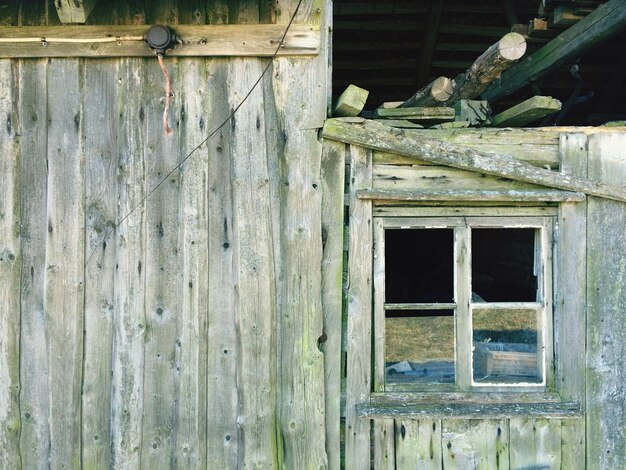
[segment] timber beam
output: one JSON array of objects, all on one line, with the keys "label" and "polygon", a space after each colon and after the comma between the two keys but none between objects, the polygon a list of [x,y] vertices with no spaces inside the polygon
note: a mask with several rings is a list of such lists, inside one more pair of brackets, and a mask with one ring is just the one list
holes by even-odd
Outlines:
[{"label": "timber beam", "polygon": [[510,155],[483,151],[453,144],[443,141],[424,137],[416,132],[390,128],[378,123],[365,120],[361,122],[344,122],[340,119],[328,119],[322,131],[322,137],[368,148],[413,158],[417,161],[428,162],[539,185],[620,201],[626,203],[626,186],[605,184],[535,166],[516,159]]},{"label": "timber beam", "polygon": [[586,17],[566,30],[542,48],[519,62],[501,75],[500,79],[491,84],[482,94],[482,98],[491,102],[512,94],[521,88],[534,82],[543,76],[569,63],[594,46],[610,38],[626,27],[626,0],[611,0],[606,3],[602,4]]},{"label": "timber beam", "polygon": [[[31,27],[0,27],[0,58],[75,57],[148,57],[156,55],[145,43],[144,38],[150,27],[145,25],[103,26],[86,26]],[[168,56],[188,57],[192,56],[233,57],[271,57],[278,50],[278,56],[317,55],[320,49],[320,32],[318,27],[304,24],[295,24],[291,26],[283,42],[283,46],[279,48],[280,40],[285,31],[285,25],[275,24],[262,24],[258,25],[177,25],[174,29],[179,42],[175,48],[167,51]]]}]

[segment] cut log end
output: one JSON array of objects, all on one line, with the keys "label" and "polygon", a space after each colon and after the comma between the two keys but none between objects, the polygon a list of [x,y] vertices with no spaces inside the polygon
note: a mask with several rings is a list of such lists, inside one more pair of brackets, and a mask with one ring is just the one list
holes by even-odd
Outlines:
[{"label": "cut log end", "polygon": [[505,59],[512,61],[519,60],[525,54],[527,46],[526,41],[522,35],[516,32],[510,32],[501,39],[498,44],[498,49],[501,56]]},{"label": "cut log end", "polygon": [[434,99],[443,103],[449,99],[453,92],[454,85],[454,81],[446,77],[439,77],[432,84],[431,95]]}]

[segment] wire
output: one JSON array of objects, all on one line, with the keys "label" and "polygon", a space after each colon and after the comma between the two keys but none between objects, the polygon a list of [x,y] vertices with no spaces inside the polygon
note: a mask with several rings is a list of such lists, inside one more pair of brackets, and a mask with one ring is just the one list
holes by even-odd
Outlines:
[{"label": "wire", "polygon": [[165,104],[163,116],[163,125],[164,131],[166,135],[171,135],[172,131],[168,124],[168,119],[171,100],[173,94],[171,90],[171,78],[165,65],[163,59],[163,54],[158,52],[157,56],[159,64],[164,75],[165,81]]},{"label": "wire", "polygon": [[247,93],[235,108],[231,111],[227,117],[221,124],[208,134],[208,136],[197,145],[174,167],[127,213],[122,218],[113,228],[106,232],[101,241],[92,250],[84,266],[86,267],[99,247],[103,245],[106,240],[115,230],[120,225],[125,221],[155,193],[170,176],[176,171],[198,150],[224,127],[229,122],[248,99],[267,73],[278,53],[284,45],[284,41],[293,23],[303,0],[299,0],[293,13],[278,43],[276,50],[269,59],[267,64],[258,78]]},{"label": "wire", "polygon": [[122,36],[112,37],[90,38],[50,38],[43,36],[38,37],[8,38],[0,38],[0,43],[39,43],[43,42],[50,43],[102,43],[128,41],[143,41],[145,40],[143,36]]}]

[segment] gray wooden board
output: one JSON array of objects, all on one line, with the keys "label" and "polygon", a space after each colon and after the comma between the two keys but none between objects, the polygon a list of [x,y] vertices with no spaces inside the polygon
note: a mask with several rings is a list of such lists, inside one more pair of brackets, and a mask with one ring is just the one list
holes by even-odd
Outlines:
[{"label": "gray wooden board", "polygon": [[[239,332],[239,354],[241,367],[238,368],[238,392],[240,399],[240,410],[239,419],[245,422],[239,441],[244,466],[271,467],[277,465],[277,450],[275,445],[277,404],[276,399],[276,296],[273,258],[272,229],[269,217],[271,204],[263,121],[263,109],[262,90],[256,89],[250,96],[243,109],[230,123],[232,133],[231,150],[232,163],[234,252],[238,293],[235,302],[236,321]],[[240,59],[229,63],[228,80],[232,86],[229,96],[229,107],[233,109],[261,74],[262,64],[258,59]]]},{"label": "gray wooden board", "polygon": [[[178,360],[176,367],[178,378],[176,417],[176,438],[173,453],[176,464],[188,468],[203,468],[206,464],[207,431],[206,427],[207,385],[207,344],[206,340],[209,290],[208,209],[208,150],[204,147],[185,162],[181,176],[179,201],[178,256],[177,271],[182,274],[182,285],[178,291],[180,317],[176,345],[178,349]],[[205,86],[207,79],[206,61],[184,59],[179,62],[179,72],[177,80],[181,84],[178,99],[180,103],[180,118],[178,157],[186,155],[205,137],[204,116],[207,105]]]},{"label": "gray wooden board", "polygon": [[[555,384],[563,399],[584,403],[585,391],[585,343],[586,271],[586,203],[565,203],[559,205],[558,231],[555,257],[555,298],[554,325],[556,377]],[[585,459],[585,423],[581,418],[571,420],[562,420],[562,468],[574,468]],[[568,172],[587,177],[587,136],[580,133],[562,133],[560,143],[563,172]]]},{"label": "gray wooden board", "polygon": [[[235,311],[236,287],[235,243],[233,221],[233,198],[231,144],[231,126],[224,126],[216,136],[207,143],[209,161],[208,166],[208,251],[210,255],[208,261],[208,329],[207,352],[208,361],[207,378],[207,397],[213,397],[207,401],[207,468],[213,465],[219,468],[235,468],[237,464],[241,430],[237,421],[240,403],[238,398],[237,381],[238,369],[242,367],[238,343],[237,320]],[[207,74],[208,82],[206,102],[210,104],[205,115],[204,130],[215,129],[227,116],[229,111],[228,96],[228,74],[229,64],[223,60],[212,60],[207,62]]]},{"label": "gray wooden board", "polygon": [[81,431],[80,422],[83,348],[84,264],[84,247],[83,228],[85,212],[84,203],[84,161],[81,136],[80,69],[78,59],[67,60],[62,59],[49,62],[47,79],[48,95],[48,191],[45,288],[44,307],[48,340],[46,346],[49,364],[48,391],[52,405],[49,410],[50,436],[51,444],[49,458],[50,467],[80,466],[80,447]]},{"label": "gray wooden board", "polygon": [[[587,436],[587,460],[600,468],[624,468],[626,464],[626,412],[623,405],[626,398],[626,373],[623,366],[626,356],[626,330],[623,320],[624,307],[626,303],[625,277],[626,273],[626,204],[590,198],[588,202],[587,225],[587,370],[586,384]],[[626,181],[626,161],[623,150],[626,145],[626,136],[622,132],[610,135],[594,135],[589,137],[589,152],[588,167],[589,177],[604,182],[623,185]]]},{"label": "gray wooden board", "polygon": [[[102,390],[111,390],[111,354],[113,339],[114,298],[115,245],[109,238],[103,242],[103,237],[111,231],[115,225],[117,194],[117,147],[118,62],[110,60],[83,64],[83,135],[85,152],[86,260],[93,254],[85,267],[84,371],[82,397],[82,464],[88,467],[96,467],[109,461],[110,447],[110,420],[111,398],[110,394],[103,395]],[[98,133],[89,131],[98,128]]]},{"label": "gray wooden board", "polygon": [[[178,251],[178,243],[180,172],[175,170],[163,183],[157,192],[153,193],[145,205],[145,267],[146,278],[145,298],[146,333],[144,337],[144,385],[141,462],[148,467],[158,466],[159,462],[167,461],[174,455],[173,448],[176,441],[176,391],[179,385],[180,349],[179,333],[180,307],[179,292],[183,291],[180,272],[173,254]],[[143,108],[145,115],[143,127],[145,133],[142,142],[144,159],[146,163],[145,186],[149,190],[155,187],[179,161],[177,148],[178,128],[176,120],[180,113],[180,100],[172,101],[169,124],[173,131],[171,135],[165,134],[161,118],[164,106],[164,77],[157,64],[143,66],[142,86],[144,93]],[[170,75],[177,77],[178,62],[166,61]],[[173,94],[178,97],[181,93],[180,80],[173,80]]]},{"label": "gray wooden board", "polygon": [[46,85],[47,61],[24,61],[19,64],[19,131],[22,136],[20,143],[20,166],[19,183],[23,189],[21,193],[21,240],[22,262],[20,302],[21,306],[20,377],[20,403],[21,419],[20,442],[21,463],[24,468],[46,468],[50,443],[49,415],[50,398],[47,393],[49,368],[46,349],[47,335],[44,308],[44,281],[46,273],[46,243],[47,225],[46,221],[48,172],[47,163],[47,126],[41,124],[47,121],[47,89]]},{"label": "gray wooden board", "polygon": [[[326,466],[325,435],[324,357],[318,345],[324,332],[321,289],[322,243],[321,209],[322,199],[320,177],[322,148],[317,136],[317,129],[312,128],[308,108],[311,102],[324,103],[325,93],[317,94],[316,79],[324,80],[325,76],[319,77],[315,62],[308,63],[281,58],[275,61],[274,70],[283,80],[273,80],[274,100],[281,116],[279,131],[289,136],[278,156],[279,160],[280,174],[270,174],[272,181],[285,181],[280,191],[280,252],[282,281],[278,288],[279,368],[278,403],[279,439],[283,441],[280,464],[288,468],[322,468]],[[295,83],[300,79],[301,87],[286,86],[287,83]]]},{"label": "gray wooden board", "polygon": [[362,470],[370,465],[369,451],[370,447],[370,421],[357,416],[356,405],[366,403],[369,398],[371,383],[371,320],[372,282],[373,276],[371,262],[372,238],[371,202],[356,199],[355,191],[359,189],[367,189],[371,187],[371,151],[355,146],[350,146],[351,168],[350,232],[348,275],[348,298],[346,388],[346,426],[345,447],[346,469]]},{"label": "gray wooden board", "polygon": [[395,461],[397,470],[413,469],[436,470],[440,470],[443,464],[442,457],[442,447],[441,420],[427,420],[397,419],[395,422]]},{"label": "gray wooden board", "polygon": [[510,468],[524,468],[561,469],[561,421],[557,419],[541,419],[520,417],[511,419],[509,423],[509,450]]},{"label": "gray wooden board", "polygon": [[323,247],[322,270],[322,301],[326,341],[320,346],[324,354],[325,368],[326,424],[326,448],[329,468],[335,470],[340,469],[340,414],[341,330],[343,257],[343,187],[345,175],[345,145],[341,143],[327,142],[323,147],[321,171],[322,209],[322,235]]},{"label": "gray wooden board", "polygon": [[391,152],[443,165],[550,187],[572,191],[579,191],[588,194],[619,201],[626,201],[626,187],[614,184],[601,183],[541,168],[537,168],[525,162],[520,161],[507,154],[499,154],[461,147],[436,139],[416,138],[413,131],[405,131],[397,129],[391,129],[369,121],[355,124],[345,123],[338,119],[326,120],[321,136],[375,150]]},{"label": "gray wooden board", "polygon": [[20,464],[19,442],[20,438],[20,410],[19,403],[20,381],[20,358],[19,353],[20,331],[20,288],[21,266],[20,231],[21,222],[20,205],[20,157],[17,136],[18,132],[17,93],[16,74],[12,63],[7,60],[0,60],[0,83],[5,84],[0,91],[0,171],[3,177],[0,183],[0,300],[0,331],[2,336],[0,340],[0,430],[0,467],[8,467]]},{"label": "gray wooden board", "polygon": [[[115,279],[114,324],[112,360],[111,423],[111,467],[126,465],[136,467],[141,466],[141,456],[144,389],[144,348],[145,338],[148,333],[145,310],[146,260],[145,227],[145,206],[137,206],[146,193],[145,170],[142,141],[144,137],[143,121],[146,115],[143,110],[143,79],[137,71],[142,69],[143,61],[139,59],[124,59],[119,62],[119,94],[121,98],[118,104],[118,199],[116,219],[118,225],[109,242],[115,244],[116,262]],[[126,221],[119,222],[128,215]]]},{"label": "gray wooden board", "polygon": [[442,468],[453,469],[484,468],[488,469],[509,468],[509,440],[507,420],[474,419],[465,421],[442,421],[441,439],[442,455]]}]

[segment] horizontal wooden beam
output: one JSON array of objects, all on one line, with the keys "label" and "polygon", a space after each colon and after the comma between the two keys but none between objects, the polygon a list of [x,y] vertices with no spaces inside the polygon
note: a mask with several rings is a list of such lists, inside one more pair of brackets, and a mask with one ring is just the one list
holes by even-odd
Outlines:
[{"label": "horizontal wooden beam", "polygon": [[584,193],[549,189],[543,190],[539,189],[489,190],[464,190],[460,189],[448,190],[416,190],[412,191],[406,190],[394,190],[375,189],[371,190],[360,190],[355,193],[358,199],[381,201],[415,202],[426,201],[479,202],[581,202],[587,199]]},{"label": "horizontal wooden beam", "polygon": [[378,123],[365,120],[360,123],[343,122],[339,119],[328,119],[321,133],[323,137],[380,151],[389,152],[423,161],[539,185],[620,201],[626,202],[626,186],[604,184],[547,169],[537,167],[516,159],[510,155],[493,153],[456,145],[443,141],[425,137],[423,132],[390,128]]},{"label": "horizontal wooden beam", "polygon": [[599,7],[585,18],[566,30],[545,46],[529,56],[523,59],[502,74],[501,78],[489,86],[482,94],[483,99],[494,101],[515,92],[521,88],[537,80],[541,77],[567,64],[575,59],[595,45],[608,39],[626,27],[626,0],[610,0]]},{"label": "horizontal wooden beam", "polygon": [[561,110],[562,105],[560,101],[548,96],[535,96],[525,101],[514,106],[494,116],[491,124],[496,127],[518,127],[525,126],[547,115],[552,114]]},{"label": "horizontal wooden beam", "polygon": [[[143,39],[150,27],[145,25],[137,26],[106,26],[17,27],[0,27],[0,58],[73,57],[145,57],[154,56],[154,52],[147,46]],[[166,51],[168,56],[186,57],[193,56],[231,56],[268,57],[273,55],[285,30],[285,25],[264,24],[259,25],[180,25],[173,28],[180,41],[174,49]],[[295,25],[291,26],[283,45],[278,52],[279,56],[300,55],[318,55],[320,48],[320,32],[316,27],[309,25]]]},{"label": "horizontal wooden beam", "polygon": [[574,418],[582,416],[581,406],[577,403],[449,403],[439,404],[428,403],[416,405],[407,405],[401,404],[397,406],[388,405],[384,406],[367,404],[361,404],[356,406],[357,417],[369,419],[376,418],[385,418],[392,419],[399,418],[422,419],[500,419],[518,417],[531,418],[535,417],[559,419],[564,418]]}]

